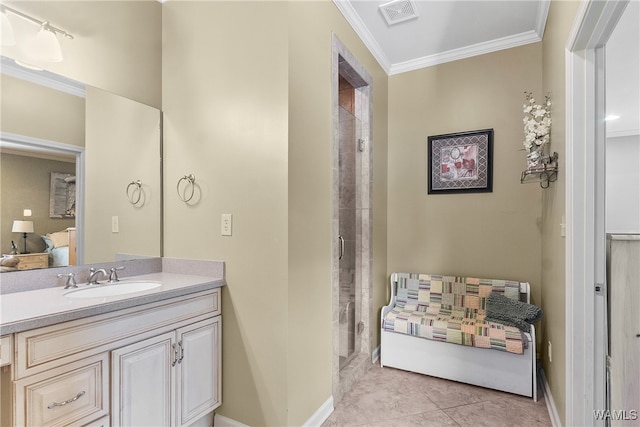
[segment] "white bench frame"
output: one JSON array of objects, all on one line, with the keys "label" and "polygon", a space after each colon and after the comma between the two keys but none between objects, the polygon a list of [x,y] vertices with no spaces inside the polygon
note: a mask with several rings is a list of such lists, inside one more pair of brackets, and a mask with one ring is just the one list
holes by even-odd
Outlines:
[{"label": "white bench frame", "polygon": [[[479,386],[531,397],[537,402],[537,381],[535,328],[531,324],[531,333],[524,333],[528,341],[527,347],[522,355],[496,350],[473,347],[437,341],[385,330],[381,323],[380,363],[382,367],[386,366]],[[389,304],[381,309],[381,321],[384,322],[385,315],[395,307],[397,281],[397,273],[393,273],[390,278],[391,288],[391,296]],[[521,298],[530,303],[530,287],[528,282],[520,282]]]}]

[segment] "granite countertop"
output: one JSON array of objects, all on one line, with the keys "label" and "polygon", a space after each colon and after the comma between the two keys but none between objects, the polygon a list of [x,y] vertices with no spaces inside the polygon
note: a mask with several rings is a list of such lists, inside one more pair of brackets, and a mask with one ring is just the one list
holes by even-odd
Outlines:
[{"label": "granite countertop", "polygon": [[[61,287],[57,287],[19,292],[2,295],[0,299],[0,335],[8,334],[114,311],[221,287],[226,284],[224,277],[203,276],[163,272],[132,276],[122,279],[122,283],[129,281],[157,281],[163,283],[160,287],[133,293],[105,297],[85,298],[70,298],[64,295],[71,290],[66,290]],[[79,284],[81,288],[87,285]],[[106,286],[102,284],[94,286]]]}]

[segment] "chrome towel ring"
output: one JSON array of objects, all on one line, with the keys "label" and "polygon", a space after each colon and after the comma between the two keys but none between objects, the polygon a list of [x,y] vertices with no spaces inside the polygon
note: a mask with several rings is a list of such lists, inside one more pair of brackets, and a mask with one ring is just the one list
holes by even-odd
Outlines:
[{"label": "chrome towel ring", "polygon": [[133,181],[129,183],[126,189],[127,198],[132,205],[137,206],[141,199],[142,193],[143,192],[142,188],[142,184],[140,180],[136,180],[138,181]]},{"label": "chrome towel ring", "polygon": [[[195,177],[192,173],[184,176],[180,178],[177,184],[177,192],[180,199],[181,200],[186,203],[190,201],[194,197],[195,183]],[[185,181],[184,186],[183,192],[180,191],[180,187],[184,180]],[[187,193],[189,194],[187,197]]]}]

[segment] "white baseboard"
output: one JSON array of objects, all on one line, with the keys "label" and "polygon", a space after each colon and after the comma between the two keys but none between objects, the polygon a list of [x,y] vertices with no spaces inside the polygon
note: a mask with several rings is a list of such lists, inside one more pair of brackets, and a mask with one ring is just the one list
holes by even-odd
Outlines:
[{"label": "white baseboard", "polygon": [[214,425],[217,427],[249,427],[249,426],[227,417],[225,417],[216,413],[214,419]]},{"label": "white baseboard", "polygon": [[[329,418],[334,409],[333,402],[333,397],[331,397],[302,425],[312,427],[321,426],[324,421]],[[215,414],[214,423],[215,427],[250,427],[237,421],[219,414]]]},{"label": "white baseboard", "polygon": [[545,401],[548,411],[553,427],[561,427],[562,425],[551,391],[547,382],[545,374],[543,369],[539,369],[539,377],[543,387]]},{"label": "white baseboard", "polygon": [[372,354],[372,363],[374,363],[375,365],[376,361],[380,358],[380,346],[377,346],[374,350]]},{"label": "white baseboard", "polygon": [[321,426],[324,421],[329,418],[334,409],[333,400],[333,396],[330,396],[328,400],[302,425],[305,426],[310,426],[308,427],[317,426]]}]

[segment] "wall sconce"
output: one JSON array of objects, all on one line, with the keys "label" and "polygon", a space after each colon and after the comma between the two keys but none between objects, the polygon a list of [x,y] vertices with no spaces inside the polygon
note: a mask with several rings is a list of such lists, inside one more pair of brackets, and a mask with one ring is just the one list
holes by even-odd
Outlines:
[{"label": "wall sconce", "polygon": [[[18,45],[28,57],[36,61],[51,62],[61,62],[63,57],[59,41],[57,36],[60,35],[69,39],[73,39],[72,35],[63,30],[53,26],[47,21],[41,21],[17,10],[0,4],[2,32],[2,45],[7,46]],[[39,31],[34,35],[21,41],[14,32],[9,17],[9,13],[20,17],[25,20],[35,24],[40,27]]]},{"label": "wall sconce", "polygon": [[34,231],[33,221],[13,220],[12,232],[17,233],[23,233],[24,245],[24,254],[30,253],[27,250],[27,233],[33,233]]}]

